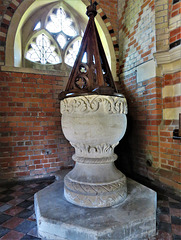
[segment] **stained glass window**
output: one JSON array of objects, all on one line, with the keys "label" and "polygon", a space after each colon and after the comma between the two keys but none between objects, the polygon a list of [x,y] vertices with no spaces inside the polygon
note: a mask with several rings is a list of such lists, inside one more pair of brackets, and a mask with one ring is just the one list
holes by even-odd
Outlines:
[{"label": "stained glass window", "polygon": [[[46,65],[47,64],[58,64],[64,62],[69,66],[73,66],[75,60],[80,47],[82,37],[84,29],[80,29],[79,25],[75,21],[77,20],[71,18],[71,14],[64,10],[62,6],[60,7],[55,7],[48,13],[46,17],[45,16],[39,21],[35,24],[34,31],[36,31],[29,41],[27,47],[26,45],[25,58],[30,61],[37,63]],[[84,62],[86,61],[86,57],[84,57]],[[38,30],[40,31],[38,35]]]}]

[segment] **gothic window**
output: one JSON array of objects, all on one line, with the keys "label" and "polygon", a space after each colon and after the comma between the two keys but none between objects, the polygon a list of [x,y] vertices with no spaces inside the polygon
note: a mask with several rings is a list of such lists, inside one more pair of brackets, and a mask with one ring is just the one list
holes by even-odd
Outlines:
[{"label": "gothic window", "polygon": [[32,39],[31,43],[29,44],[28,49],[26,53],[26,59],[27,59],[33,62],[37,62],[43,64],[56,64],[61,62],[61,57],[59,56],[55,46],[53,44],[46,34],[42,33],[40,33],[36,38]]},{"label": "gothic window", "polygon": [[83,30],[82,25],[78,24],[78,18],[74,17],[72,13],[65,10],[63,6],[56,5],[43,15],[39,20],[34,23],[33,30],[25,44],[24,56],[25,60],[25,66],[29,66],[33,65],[33,67],[41,69],[41,64],[44,68],[51,69],[47,67],[57,65],[60,70],[62,65],[67,65],[72,67],[74,63],[80,47],[81,42],[84,29]]},{"label": "gothic window", "polygon": [[[54,71],[55,76],[56,75],[68,76],[75,61],[87,23],[88,19],[86,15],[86,5],[84,0],[58,0],[60,1],[52,0],[23,0],[14,14],[11,20],[6,39],[5,56],[5,66],[0,67],[8,70],[13,68],[16,71],[32,72],[37,73],[50,74],[50,71]],[[116,57],[113,44],[113,41],[104,22],[99,14],[96,15],[96,23],[101,40],[115,80],[117,79],[116,68]],[[84,54],[82,61],[87,63],[87,56]]]}]

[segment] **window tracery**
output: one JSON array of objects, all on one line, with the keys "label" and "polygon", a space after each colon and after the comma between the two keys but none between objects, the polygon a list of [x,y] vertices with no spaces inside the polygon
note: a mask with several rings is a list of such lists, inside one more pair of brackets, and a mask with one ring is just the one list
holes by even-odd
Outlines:
[{"label": "window tracery", "polygon": [[[72,44],[79,40],[79,37],[83,37],[84,32],[88,19],[86,15],[86,5],[83,0],[76,0],[76,2],[68,0],[61,0],[57,1],[55,0],[49,1],[35,0],[25,0],[18,6],[19,10],[14,13],[10,24],[6,39],[5,58],[5,65],[0,69],[27,72],[49,74],[49,71],[54,71],[54,74],[63,74],[68,76],[71,70],[72,63],[69,65],[65,63],[65,58],[69,53],[69,49],[72,48]],[[31,47],[32,42],[36,43],[36,39],[40,33],[44,33],[51,41],[51,45],[55,46],[55,51],[60,58],[60,63],[54,64],[49,63],[43,64],[39,61],[33,62],[26,58],[26,54]],[[59,33],[50,33],[46,28],[50,15],[54,13],[54,10],[61,8],[65,11],[67,18],[72,19],[72,26],[75,30],[77,35],[73,37],[68,36],[68,40],[62,31],[60,36],[58,38]],[[99,14],[96,16],[96,22],[103,46],[114,76],[114,79],[117,79],[116,70],[116,58],[112,40],[107,28]],[[85,56],[85,62],[87,61]]]},{"label": "window tracery", "polygon": [[72,67],[74,63],[81,44],[83,29],[80,28],[75,19],[76,18],[72,19],[70,14],[61,6],[56,6],[51,9],[43,18],[39,20],[34,24],[33,33],[29,40],[26,44],[25,51],[25,59],[31,62],[36,65],[36,64],[49,65],[54,65],[62,63],[66,63],[68,65]]},{"label": "window tracery", "polygon": [[56,48],[51,42],[51,41],[46,34],[42,33],[38,35],[37,38],[32,41],[28,48],[29,49],[26,54],[26,59],[27,59],[33,62],[37,62],[43,64],[56,64],[62,62],[59,60],[61,60],[60,56],[58,56]]}]

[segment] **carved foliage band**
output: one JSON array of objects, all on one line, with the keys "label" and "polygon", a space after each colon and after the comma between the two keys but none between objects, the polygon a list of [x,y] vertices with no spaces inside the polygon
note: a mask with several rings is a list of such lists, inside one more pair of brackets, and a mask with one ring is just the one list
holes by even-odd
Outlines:
[{"label": "carved foliage band", "polygon": [[75,148],[75,152],[77,156],[88,157],[96,157],[98,156],[105,157],[113,155],[114,151],[114,148],[120,143],[111,144],[113,145],[109,144],[103,143],[96,146],[90,146],[86,144],[80,143],[74,143],[70,142],[73,147]]},{"label": "carved foliage band", "polygon": [[77,113],[84,112],[84,113],[100,111],[106,113],[110,114],[114,114],[118,113],[127,114],[127,103],[125,98],[123,97],[112,96],[96,95],[86,95],[88,96],[83,96],[73,97],[67,98],[61,101],[61,113]]}]

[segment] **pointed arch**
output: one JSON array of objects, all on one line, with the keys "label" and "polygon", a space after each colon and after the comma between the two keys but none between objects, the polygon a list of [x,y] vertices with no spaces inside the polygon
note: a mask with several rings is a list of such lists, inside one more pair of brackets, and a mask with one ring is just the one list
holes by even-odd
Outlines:
[{"label": "pointed arch", "polygon": [[[47,0],[43,1],[35,0],[24,0],[20,5],[16,4],[10,3],[8,12],[11,9],[11,16],[9,16],[9,24],[5,21],[7,24],[3,23],[7,33],[3,33],[5,45],[4,49],[5,55],[5,66],[18,67],[22,67],[22,41],[20,33],[22,26],[27,20],[29,16],[35,12],[35,10],[41,9],[46,6],[47,8],[51,4],[55,4],[55,1],[51,2],[51,3]],[[106,53],[110,58],[109,62],[115,80],[117,78],[116,67],[118,63],[118,47],[117,40],[110,22],[105,21],[105,15],[103,18],[104,13],[102,9],[100,8],[98,3],[97,7],[98,11],[97,19],[98,31],[102,33],[100,33],[104,48],[108,53]],[[78,12],[76,14],[80,13],[81,18],[85,20],[88,18],[85,16],[86,8],[89,4],[89,0],[82,0],[78,1],[79,7],[76,2],[76,8],[71,0],[62,1],[76,11],[78,8]],[[4,14],[4,19],[7,19]]]},{"label": "pointed arch", "polygon": [[24,54],[24,58],[30,61],[34,62],[38,62],[42,64],[47,64],[45,63],[54,64],[58,64],[62,62],[62,56],[57,44],[49,33],[44,29],[43,29],[39,31],[33,34],[33,32],[31,37],[26,45],[25,53]]}]

